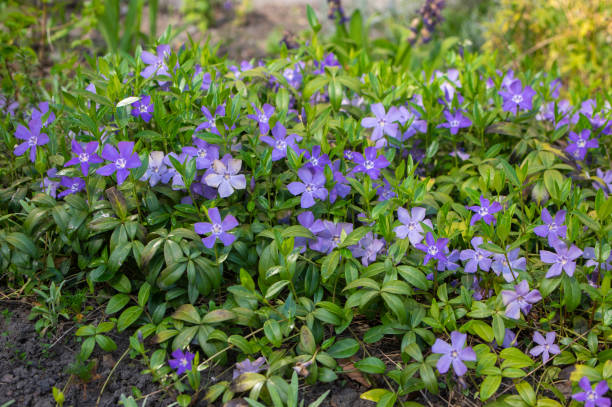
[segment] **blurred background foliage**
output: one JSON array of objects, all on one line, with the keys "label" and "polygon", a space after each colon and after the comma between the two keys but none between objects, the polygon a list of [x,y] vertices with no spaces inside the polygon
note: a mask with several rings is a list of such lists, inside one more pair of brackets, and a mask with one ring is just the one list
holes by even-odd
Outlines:
[{"label": "blurred background foliage", "polygon": [[558,69],[563,80],[568,83],[574,96],[587,95],[596,91],[609,89],[612,83],[612,0],[500,0],[494,7],[494,14],[492,19],[487,25],[485,50],[497,52],[500,59],[517,69]]}]

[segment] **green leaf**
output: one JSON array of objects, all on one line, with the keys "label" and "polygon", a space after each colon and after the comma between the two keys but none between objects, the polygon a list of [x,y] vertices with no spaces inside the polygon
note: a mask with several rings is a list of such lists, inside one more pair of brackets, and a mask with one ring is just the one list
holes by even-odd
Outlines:
[{"label": "green leaf", "polygon": [[500,354],[500,358],[504,359],[501,366],[502,369],[509,368],[522,368],[530,366],[533,364],[533,360],[527,355],[526,355],[517,348],[513,347],[504,349]]},{"label": "green leaf", "polygon": [[[481,338],[486,342],[493,342],[494,336],[493,329],[488,324],[481,320],[470,320],[467,325],[469,324],[469,329]],[[502,341],[503,343],[503,338]]]},{"label": "green leaf", "polygon": [[379,389],[373,389],[361,394],[360,397],[362,399],[375,402],[379,402],[384,395],[392,393],[389,390],[385,389],[377,388]]},{"label": "green leaf", "polygon": [[268,299],[274,298],[282,289],[288,285],[289,285],[290,281],[288,280],[282,280],[276,282],[269,287],[266,291],[265,298]]},{"label": "green leaf", "polygon": [[361,226],[350,233],[346,238],[338,247],[342,248],[358,244],[361,239],[372,229],[366,226]]},{"label": "green leaf", "polygon": [[321,268],[321,275],[323,282],[328,281],[331,277],[337,270],[338,265],[340,258],[340,253],[338,250],[334,250],[324,258]]},{"label": "green leaf", "polygon": [[397,267],[398,273],[410,284],[419,289],[424,290],[428,290],[430,284],[425,275],[421,271],[414,267],[401,265]]},{"label": "green leaf", "polygon": [[526,381],[522,381],[515,384],[516,388],[519,394],[524,401],[530,406],[535,406],[536,402],[536,395],[531,385]]},{"label": "green leaf", "polygon": [[76,336],[92,336],[96,334],[96,329],[94,326],[90,325],[87,325],[79,327],[75,333]]},{"label": "green leaf", "polygon": [[316,343],[313,335],[309,328],[305,325],[303,325],[300,332],[300,345],[303,351],[310,355],[314,354],[316,351]]},{"label": "green leaf", "polygon": [[109,315],[113,314],[124,308],[130,300],[130,298],[127,294],[119,293],[110,298],[105,311]]},{"label": "green leaf", "polygon": [[120,316],[117,322],[117,330],[120,332],[124,330],[134,323],[140,316],[144,310],[138,306],[133,306],[126,309]]},{"label": "green leaf", "polygon": [[28,236],[23,233],[19,232],[14,232],[5,237],[6,242],[7,242],[13,246],[18,250],[28,255],[32,258],[38,258],[38,250],[33,242]]},{"label": "green leaf", "polygon": [[438,394],[438,381],[432,367],[425,363],[422,363],[419,368],[419,374],[425,385],[428,391],[434,394]]},{"label": "green leaf", "polygon": [[502,378],[501,375],[489,375],[491,376],[486,376],[481,385],[480,390],[480,397],[482,401],[485,401],[495,394],[501,383]]},{"label": "green leaf", "polygon": [[354,366],[361,371],[366,373],[375,374],[382,374],[386,372],[386,365],[379,359],[375,357],[369,357],[358,361],[354,363]]},{"label": "green leaf", "polygon": [[497,343],[499,344],[503,343],[503,341],[505,337],[505,325],[503,319],[500,315],[496,314],[494,315],[493,316],[493,321],[492,321],[494,336]]},{"label": "green leaf", "polygon": [[211,324],[222,322],[234,319],[236,316],[233,311],[222,309],[218,309],[208,312],[202,319],[202,323]]},{"label": "green leaf", "polygon": [[256,373],[249,372],[241,375],[232,383],[231,387],[231,391],[237,393],[245,392],[250,390],[258,384],[264,383],[266,381],[266,377],[260,374]]},{"label": "green leaf", "polygon": [[200,318],[199,314],[197,310],[193,305],[189,304],[184,304],[179,307],[172,316],[175,319],[187,322],[193,324],[200,324]]},{"label": "green leaf", "polygon": [[354,339],[350,338],[346,338],[340,340],[327,350],[328,354],[337,359],[347,358],[352,356],[359,350],[359,346],[358,342]]},{"label": "green leaf", "polygon": [[273,319],[267,319],[264,324],[264,332],[267,338],[274,346],[279,347],[281,346],[283,337],[279,323]]},{"label": "green leaf", "polygon": [[80,355],[81,356],[83,360],[87,360],[90,356],[95,346],[96,341],[94,336],[91,336],[84,340],[81,346]]},{"label": "green leaf", "polygon": [[151,289],[151,285],[147,282],[144,282],[140,289],[139,288],[138,299],[138,304],[143,308],[144,308],[149,298]]},{"label": "green leaf", "polygon": [[582,212],[576,210],[572,212],[572,214],[578,217],[581,222],[590,229],[596,233],[600,231],[601,227],[599,223],[587,215]]},{"label": "green leaf", "polygon": [[248,354],[254,353],[253,352],[251,345],[248,341],[248,340],[241,336],[237,335],[231,335],[228,339],[228,343],[229,343],[239,348],[243,353]]},{"label": "green leaf", "polygon": [[111,254],[108,260],[108,270],[112,273],[114,273],[119,270],[119,269],[124,262],[126,258],[130,253],[132,249],[132,242],[127,242],[116,247]]},{"label": "green leaf", "polygon": [[[316,14],[313,9],[310,5],[307,5],[307,19],[310,26],[316,34],[321,28],[321,26],[316,15]],[[305,97],[305,101],[309,99],[309,97]]]},{"label": "green leaf", "polygon": [[112,352],[117,349],[117,346],[115,342],[110,338],[104,335],[99,334],[95,336],[95,338],[96,343],[100,346],[100,348],[107,352]]}]

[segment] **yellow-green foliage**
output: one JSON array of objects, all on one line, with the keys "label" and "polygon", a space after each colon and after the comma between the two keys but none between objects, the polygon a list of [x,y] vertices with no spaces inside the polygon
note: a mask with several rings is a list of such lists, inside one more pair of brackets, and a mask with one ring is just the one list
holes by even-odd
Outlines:
[{"label": "yellow-green foliage", "polygon": [[486,47],[497,52],[502,59],[517,68],[526,69],[553,69],[556,63],[564,81],[569,83],[572,90],[584,93],[598,89],[603,90],[609,89],[612,83],[612,0],[499,0],[500,6],[488,28],[489,38]]}]

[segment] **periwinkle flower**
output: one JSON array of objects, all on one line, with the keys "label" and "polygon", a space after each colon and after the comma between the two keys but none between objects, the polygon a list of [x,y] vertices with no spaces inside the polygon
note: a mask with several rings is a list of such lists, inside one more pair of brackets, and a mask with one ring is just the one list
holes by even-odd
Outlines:
[{"label": "periwinkle flower", "polygon": [[198,75],[202,73],[203,75],[202,79],[202,83],[200,87],[200,90],[204,91],[208,91],[212,82],[212,77],[210,73],[208,72],[203,72],[202,66],[198,64],[195,65],[194,76],[194,80]]},{"label": "periwinkle flower", "polygon": [[[49,110],[49,102],[42,102],[37,105],[37,107],[32,110],[31,115],[31,120],[40,120],[43,124],[43,126],[47,126],[54,121],[56,117],[53,112]],[[44,122],[43,121],[46,115],[46,118]]]},{"label": "periwinkle flower", "polygon": [[454,157],[458,157],[460,160],[464,161],[469,159],[470,158],[470,154],[467,153],[463,150],[458,148],[450,153],[449,152],[449,156]]},{"label": "periwinkle flower", "polygon": [[404,133],[400,141],[404,141],[418,133],[427,133],[427,122],[421,119],[419,113],[413,108],[408,109],[404,106],[400,106],[398,110],[399,112],[399,117],[398,121],[403,125],[408,124],[408,128]]},{"label": "periwinkle flower", "polygon": [[353,160],[357,165],[353,168],[352,172],[357,173],[365,173],[373,179],[377,179],[380,175],[380,170],[387,167],[391,164],[384,155],[377,156],[377,149],[374,147],[367,147],[362,155],[358,153],[353,154]]},{"label": "periwinkle flower", "polygon": [[262,356],[253,361],[247,358],[240,362],[238,362],[234,365],[236,366],[233,372],[233,379],[237,378],[243,374],[248,373],[257,373],[267,368],[266,361],[265,357]]},{"label": "periwinkle flower", "polygon": [[581,256],[583,252],[579,248],[574,245],[568,248],[562,241],[555,241],[552,245],[556,252],[556,253],[544,250],[540,250],[540,258],[542,262],[553,265],[549,269],[545,277],[549,278],[561,275],[563,270],[569,277],[573,276],[576,266],[575,260]]},{"label": "periwinkle flower", "polygon": [[505,330],[504,338],[502,344],[502,348],[507,348],[514,347],[516,344],[516,334],[511,330],[507,328]]},{"label": "periwinkle flower", "polygon": [[188,352],[189,351],[184,352],[179,349],[177,349],[171,354],[174,359],[170,359],[168,362],[171,368],[175,370],[178,376],[191,369],[195,354]]},{"label": "periwinkle flower", "polygon": [[359,244],[352,246],[348,246],[354,258],[361,258],[361,263],[367,267],[370,263],[375,261],[378,254],[384,247],[383,241],[375,237],[372,232],[368,232],[358,243]]},{"label": "periwinkle flower", "polygon": [[560,238],[566,238],[567,231],[567,227],[564,225],[566,212],[565,210],[561,210],[556,213],[554,219],[546,208],[542,208],[541,217],[544,224],[534,228],[534,233],[538,236],[543,237],[547,237],[550,244]]},{"label": "periwinkle flower", "polygon": [[519,283],[520,284],[514,286],[514,291],[510,290],[503,290],[501,293],[503,303],[506,307],[505,315],[509,318],[517,320],[520,319],[521,310],[526,315],[530,312],[532,305],[540,301],[542,297],[539,290],[535,289],[530,291],[528,282],[524,280]]},{"label": "periwinkle flower", "polygon": [[467,208],[476,213],[474,214],[471,219],[470,225],[474,225],[478,220],[482,219],[485,223],[490,225],[491,223],[495,224],[496,220],[493,214],[498,212],[502,210],[502,207],[500,203],[495,201],[491,203],[488,199],[484,198],[481,194],[480,199],[480,206],[471,206]]},{"label": "periwinkle flower", "polygon": [[14,147],[14,154],[19,157],[29,150],[30,162],[36,162],[37,147],[47,144],[49,141],[49,137],[44,133],[40,133],[42,126],[41,119],[33,119],[28,122],[29,129],[20,124],[18,125],[15,133],[15,137],[22,140],[26,140],[23,143],[19,144]]},{"label": "periwinkle flower", "polygon": [[287,157],[287,147],[288,147],[298,154],[300,150],[296,143],[302,140],[302,138],[296,134],[286,135],[286,128],[278,121],[272,130],[273,137],[267,136],[262,136],[261,140],[273,148],[272,155],[272,161],[277,161]]},{"label": "periwinkle flower", "polygon": [[203,140],[197,137],[194,137],[193,142],[194,146],[184,147],[182,151],[188,155],[196,159],[196,169],[200,170],[207,169],[211,167],[213,162],[219,158],[219,147],[215,145],[210,144]]},{"label": "periwinkle flower", "polygon": [[139,117],[148,124],[152,118],[152,114],[154,110],[154,106],[149,95],[145,95],[138,100],[132,104],[131,115],[136,118]]},{"label": "periwinkle flower", "polygon": [[241,168],[242,162],[241,160],[232,158],[230,154],[226,154],[221,160],[214,160],[209,173],[204,175],[203,180],[209,186],[218,188],[219,195],[222,199],[233,194],[234,190],[245,189],[246,187],[246,178],[244,174],[238,174]]},{"label": "periwinkle flower", "polygon": [[433,226],[430,220],[425,220],[426,209],[421,207],[413,207],[410,213],[402,207],[397,208],[398,218],[402,225],[395,227],[394,231],[397,237],[401,239],[408,238],[413,247],[422,242],[424,231],[421,225],[421,222],[425,224],[433,230]]},{"label": "periwinkle flower", "polygon": [[148,167],[144,175],[139,179],[142,181],[149,181],[150,186],[153,187],[159,183],[160,181],[166,185],[173,176],[173,171],[170,171],[168,167],[164,162],[165,154],[161,151],[153,151],[149,153]]},{"label": "periwinkle flower", "polygon": [[71,194],[75,194],[85,189],[85,182],[83,179],[76,177],[74,178],[63,176],[60,182],[60,186],[67,188],[58,194],[57,198],[62,198],[66,196]]},{"label": "periwinkle flower", "polygon": [[351,187],[348,181],[344,175],[340,170],[340,160],[336,160],[332,165],[332,169],[334,185],[332,187],[329,192],[329,202],[334,203],[338,197],[345,198],[351,191]]},{"label": "periwinkle flower", "polygon": [[157,48],[157,55],[151,53],[146,51],[142,51],[141,57],[142,61],[148,66],[140,73],[142,77],[147,78],[151,77],[153,75],[169,75],[167,66],[165,61],[171,52],[170,46],[165,44],[160,44]]},{"label": "periwinkle flower", "polygon": [[556,332],[550,332],[546,333],[546,338],[538,332],[534,332],[533,341],[538,344],[529,351],[530,354],[536,357],[542,354],[542,359],[544,364],[546,364],[550,358],[550,354],[558,354],[561,352],[559,346],[555,344]]},{"label": "periwinkle flower", "polygon": [[331,162],[327,154],[323,154],[319,145],[317,145],[312,148],[312,152],[307,151],[303,152],[306,159],[305,167],[311,169],[324,171],[326,165],[330,165]]},{"label": "periwinkle flower", "polygon": [[423,264],[427,264],[431,259],[435,259],[439,261],[446,261],[445,251],[447,247],[448,242],[449,238],[439,238],[435,240],[431,232],[427,232],[425,240],[426,244],[419,243],[415,245],[416,248],[426,253]]},{"label": "periwinkle flower", "polygon": [[182,175],[175,166],[175,165],[171,159],[171,157],[175,160],[180,164],[184,166],[188,160],[189,156],[185,153],[177,154],[173,152],[164,157],[163,162],[166,166],[171,177],[171,186],[173,190],[182,190],[185,186],[185,182]]},{"label": "periwinkle flower", "polygon": [[47,171],[46,175],[43,179],[42,183],[40,184],[40,188],[51,197],[56,198],[57,194],[57,189],[61,183],[53,178],[57,177],[57,168],[52,168]]},{"label": "periwinkle flower", "polygon": [[254,103],[252,105],[255,111],[255,114],[246,115],[248,118],[258,123],[260,131],[262,135],[266,135],[270,130],[269,124],[269,120],[274,113],[275,112],[275,108],[269,104],[264,104],[261,110],[256,107]]},{"label": "periwinkle flower", "polygon": [[472,121],[463,114],[460,110],[454,113],[450,113],[447,109],[443,113],[447,121],[438,125],[438,128],[449,128],[451,135],[456,135],[461,128],[467,128],[472,125]]},{"label": "periwinkle flower", "polygon": [[327,53],[322,61],[314,61],[313,66],[314,64],[315,70],[313,70],[313,75],[320,75],[325,73],[325,67],[340,67],[340,64],[336,57],[333,53]]},{"label": "periwinkle flower", "polygon": [[571,131],[569,133],[569,138],[572,142],[566,147],[565,151],[573,157],[578,160],[584,160],[585,157],[589,149],[598,148],[599,144],[597,139],[590,139],[591,133],[589,129],[583,129],[579,134]]},{"label": "periwinkle flower", "polygon": [[476,361],[477,359],[476,354],[471,347],[465,347],[467,335],[454,330],[451,334],[451,344],[449,344],[445,341],[438,338],[432,347],[432,352],[437,353],[442,355],[439,359],[436,366],[438,370],[441,374],[445,374],[450,369],[451,363],[456,376],[463,376],[467,371],[467,367],[463,361]]},{"label": "periwinkle flower", "polygon": [[240,79],[243,73],[250,70],[254,68],[253,64],[251,62],[247,61],[242,61],[239,67],[232,64],[229,68],[230,71],[234,73],[234,77],[237,79]]},{"label": "periwinkle flower", "polygon": [[386,201],[393,198],[397,196],[397,195],[386,179],[383,179],[381,183],[375,184],[376,193],[379,201]]},{"label": "periwinkle flower", "polygon": [[[305,211],[298,215],[297,218],[301,226],[307,229],[315,235],[323,229],[323,222],[318,219],[315,220],[313,213],[310,211]],[[296,237],[293,245],[297,248],[301,248],[300,252],[302,253],[305,252],[308,243],[314,240],[309,238],[303,237]]]},{"label": "periwinkle flower", "polygon": [[399,130],[399,126],[397,122],[400,118],[400,114],[397,108],[391,107],[387,113],[384,107],[380,102],[371,106],[372,113],[374,113],[375,117],[367,117],[362,119],[361,124],[363,128],[372,128],[374,129],[371,137],[372,141],[376,141],[384,137],[385,134],[394,138],[398,138]]},{"label": "periwinkle flower", "polygon": [[612,249],[606,259],[604,254],[600,260],[596,255],[595,248],[591,247],[586,247],[584,250],[583,257],[588,260],[585,264],[586,267],[594,267],[597,272],[601,267],[601,270],[609,271],[612,270]]},{"label": "periwinkle flower", "polygon": [[208,108],[204,106],[201,107],[201,111],[204,115],[206,120],[196,127],[195,131],[196,133],[204,130],[217,135],[221,135],[217,128],[216,121],[217,117],[225,116],[225,105],[223,104],[216,107],[214,117],[210,112]]},{"label": "periwinkle flower", "polygon": [[310,245],[310,249],[323,253],[329,253],[340,244],[343,233],[347,235],[353,231],[353,225],[349,223],[335,223],[325,220],[320,225],[316,225],[317,229],[316,231],[317,241]]},{"label": "periwinkle flower", "polygon": [[89,170],[90,164],[97,164],[103,162],[102,158],[97,155],[96,152],[99,146],[98,142],[93,141],[87,143],[84,147],[75,140],[73,139],[71,143],[72,153],[76,155],[64,164],[65,167],[74,165],[79,164],[83,175],[86,176],[89,174]]},{"label": "periwinkle flower", "polygon": [[134,142],[120,141],[118,144],[119,153],[111,144],[106,144],[103,149],[101,156],[110,163],[96,170],[96,174],[104,176],[109,176],[116,172],[117,178],[117,182],[120,186],[130,174],[130,169],[137,168],[142,164],[137,153],[133,152],[134,146]]},{"label": "periwinkle flower", "polygon": [[315,205],[315,199],[325,200],[328,195],[328,191],[325,187],[326,178],[324,173],[319,170],[311,170],[307,168],[301,168],[298,172],[298,176],[302,182],[292,182],[287,187],[290,193],[295,196],[301,195],[301,208],[309,208]]},{"label": "periwinkle flower", "polygon": [[572,395],[572,398],[577,401],[584,402],[584,407],[610,407],[611,403],[611,399],[603,396],[609,391],[607,383],[605,380],[600,381],[593,389],[589,380],[586,376],[580,379],[579,384],[580,388],[584,391]]},{"label": "periwinkle flower", "polygon": [[518,271],[525,271],[526,267],[526,259],[523,257],[519,257],[520,249],[519,247],[505,254],[493,254],[493,261],[491,268],[499,277],[500,273],[507,282],[515,282],[518,277]]},{"label": "periwinkle flower", "polygon": [[194,224],[194,229],[197,234],[202,235],[210,233],[210,237],[202,238],[203,245],[208,248],[212,248],[218,238],[222,242],[224,246],[230,246],[235,241],[236,236],[227,232],[235,228],[239,224],[235,217],[229,214],[222,221],[218,208],[212,208],[208,210],[208,215],[211,221],[212,222],[201,222]]},{"label": "periwinkle flower", "polygon": [[472,247],[475,249],[466,249],[461,251],[460,257],[462,261],[467,262],[464,271],[467,273],[475,273],[479,268],[484,271],[489,271],[492,263],[490,256],[492,256],[491,252],[479,248],[479,246],[483,244],[483,237],[474,237],[471,241]]},{"label": "periwinkle flower", "polygon": [[444,270],[452,271],[457,270],[460,266],[459,262],[460,258],[460,252],[456,249],[451,252],[448,248],[445,248],[445,260],[438,261],[437,268],[438,271],[446,271]]},{"label": "periwinkle flower", "polygon": [[521,81],[517,79],[510,84],[506,89],[499,92],[503,99],[503,110],[507,112],[514,113],[520,110],[531,110],[533,106],[532,101],[536,93],[530,86],[522,87]]},{"label": "periwinkle flower", "polygon": [[596,171],[597,176],[601,181],[598,180],[592,183],[593,188],[596,190],[602,189],[605,197],[607,198],[609,194],[612,194],[612,170],[609,170],[604,173],[599,167]]}]

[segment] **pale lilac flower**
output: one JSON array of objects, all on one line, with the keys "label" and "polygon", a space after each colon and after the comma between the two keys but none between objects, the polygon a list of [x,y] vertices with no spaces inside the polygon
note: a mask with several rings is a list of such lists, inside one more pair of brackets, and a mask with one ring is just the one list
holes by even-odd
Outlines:
[{"label": "pale lilac flower", "polygon": [[327,154],[323,154],[319,145],[315,145],[312,149],[312,153],[308,151],[304,151],[304,155],[306,159],[305,167],[311,169],[324,171],[326,165],[330,165],[331,162]]},{"label": "pale lilac flower", "polygon": [[451,271],[457,270],[460,266],[459,262],[460,258],[460,252],[456,249],[451,252],[448,248],[445,248],[445,256],[444,260],[439,260],[437,264],[437,271],[444,271],[446,270]]},{"label": "pale lilac flower", "polygon": [[503,110],[507,112],[514,113],[520,110],[531,110],[533,106],[532,101],[536,93],[530,86],[527,86],[523,89],[521,81],[517,79],[513,82],[506,89],[499,92],[503,99]]},{"label": "pale lilac flower", "polygon": [[[31,115],[31,120],[38,120],[42,122],[45,127],[52,123],[56,117],[53,112],[49,110],[49,102],[40,102],[37,107],[32,110]],[[46,119],[43,123],[43,119],[46,115]]]},{"label": "pale lilac flower", "polygon": [[44,133],[40,133],[42,126],[40,119],[32,119],[29,123],[29,129],[20,124],[18,125],[15,133],[15,137],[22,140],[26,140],[23,143],[19,144],[14,147],[14,153],[17,157],[23,155],[26,151],[30,150],[29,155],[31,163],[36,161],[37,147],[47,144],[49,141],[49,137]]},{"label": "pale lilac flower", "polygon": [[449,156],[453,157],[457,157],[461,160],[464,161],[469,159],[470,158],[470,154],[467,153],[463,150],[458,148],[450,153],[449,152]]},{"label": "pale lilac flower", "polygon": [[502,344],[502,348],[508,348],[513,347],[517,344],[516,338],[516,334],[511,330],[507,328],[506,327],[504,338]]},{"label": "pale lilac flower", "polygon": [[242,61],[240,65],[240,67],[233,65],[229,66],[229,70],[234,73],[235,80],[236,79],[240,79],[243,73],[254,68],[253,64],[248,61]]},{"label": "pale lilac flower", "polygon": [[573,143],[569,143],[565,150],[569,154],[573,157],[578,160],[584,160],[585,157],[589,149],[598,148],[599,144],[597,139],[590,139],[591,133],[589,129],[583,129],[580,134],[570,131],[569,134],[569,138]]},{"label": "pale lilac flower", "polygon": [[236,236],[227,232],[235,228],[239,224],[235,217],[229,214],[222,221],[218,208],[210,208],[208,211],[208,215],[211,221],[212,222],[201,222],[194,224],[194,229],[197,234],[202,235],[210,233],[210,236],[202,239],[204,246],[208,248],[212,248],[218,238],[222,242],[224,246],[230,246],[235,241]]},{"label": "pale lilac flower", "polygon": [[203,72],[202,66],[198,64],[195,65],[194,76],[194,80],[199,74],[203,73],[202,83],[200,87],[200,90],[204,91],[208,91],[212,83],[212,78],[210,73],[208,72]]},{"label": "pale lilac flower", "polygon": [[340,223],[336,224],[330,221],[324,220],[321,224],[317,225],[316,236],[317,234],[317,242],[311,243],[310,248],[323,253],[329,253],[340,244],[343,231],[347,235],[353,231],[353,225],[349,223]]},{"label": "pale lilac flower", "polygon": [[398,121],[403,125],[408,124],[408,128],[404,133],[400,141],[404,141],[418,133],[427,133],[427,122],[421,119],[419,113],[413,108],[408,109],[404,106],[399,106],[399,117]]},{"label": "pale lilac flower", "polygon": [[295,196],[301,195],[301,208],[309,208],[315,205],[315,199],[325,200],[328,196],[328,192],[325,186],[326,179],[324,173],[319,170],[311,170],[307,168],[301,168],[298,172],[298,176],[302,182],[292,182],[287,187],[290,193]]},{"label": "pale lilac flower", "polygon": [[505,314],[508,318],[519,320],[521,311],[526,315],[530,312],[532,305],[542,299],[540,292],[536,289],[529,291],[529,285],[527,281],[523,280],[519,284],[514,286],[514,291],[510,290],[503,290],[501,293],[503,304],[507,306]]},{"label": "pale lilac flower", "polygon": [[277,161],[287,157],[287,147],[291,148],[295,152],[299,154],[300,150],[296,143],[302,140],[302,138],[296,134],[286,135],[286,128],[278,121],[272,130],[273,138],[269,136],[262,136],[261,140],[273,148],[272,155],[272,161]]},{"label": "pale lilac flower", "polygon": [[198,170],[207,169],[211,167],[213,162],[219,158],[219,147],[215,145],[207,143],[207,142],[197,137],[193,137],[193,142],[194,146],[184,147],[182,151],[191,157],[195,157],[196,161],[196,167]]},{"label": "pale lilac flower", "polygon": [[543,363],[546,364],[550,358],[550,354],[558,354],[561,352],[559,346],[555,344],[556,332],[550,332],[546,333],[546,338],[536,331],[533,336],[533,341],[539,345],[532,348],[529,352],[531,355],[536,357],[542,354]]},{"label": "pale lilac flower", "polygon": [[492,261],[490,257],[492,253],[478,247],[483,244],[483,237],[474,237],[471,241],[472,247],[475,249],[468,249],[461,251],[460,257],[462,261],[466,262],[464,270],[467,273],[475,273],[479,268],[484,271],[489,271]]},{"label": "pale lilac flower", "polygon": [[584,407],[610,407],[611,403],[611,399],[603,396],[609,391],[607,383],[605,380],[600,381],[593,389],[589,380],[586,376],[580,379],[579,385],[583,391],[572,395],[572,398],[577,401],[584,402]]},{"label": "pale lilac flower", "polygon": [[236,367],[233,372],[233,379],[237,378],[241,375],[245,373],[257,373],[267,368],[266,361],[265,357],[262,356],[253,361],[247,358],[242,361],[235,364]]},{"label": "pale lilac flower", "polygon": [[472,125],[472,121],[464,115],[462,113],[460,110],[454,113],[450,113],[447,109],[443,113],[447,121],[438,125],[438,128],[448,128],[451,134],[453,135],[457,134],[459,129],[463,128],[467,128]]},{"label": "pale lilac flower", "polygon": [[397,208],[398,218],[402,225],[395,227],[394,231],[397,237],[404,240],[407,237],[412,245],[414,246],[422,242],[424,231],[421,225],[421,222],[425,224],[433,230],[433,226],[430,220],[425,219],[426,209],[419,207],[413,207],[410,213],[402,207]]},{"label": "pale lilac flower", "polygon": [[74,138],[71,142],[72,153],[76,155],[64,164],[65,167],[74,165],[79,164],[83,175],[86,176],[89,174],[89,168],[90,164],[97,164],[103,162],[102,158],[97,155],[96,152],[98,149],[99,143],[94,141],[87,143],[84,147],[80,145]]},{"label": "pale lilac flower", "polygon": [[170,157],[174,158],[179,163],[184,166],[188,160],[188,156],[186,153],[182,152],[179,154],[172,152],[163,158],[163,162],[168,169],[168,171],[171,175],[171,188],[174,190],[180,190],[185,188],[185,182],[182,175],[175,166]]},{"label": "pale lilac flower", "polygon": [[211,168],[210,173],[204,175],[203,180],[208,186],[218,188],[219,195],[222,199],[233,194],[234,190],[242,189],[246,189],[246,179],[244,174],[238,174],[241,168],[242,162],[241,160],[232,158],[230,154],[226,154],[221,160],[214,160]]},{"label": "pale lilac flower", "polygon": [[340,67],[340,63],[338,61],[336,57],[333,53],[327,53],[322,61],[314,61],[315,70],[313,70],[313,74],[316,75],[325,74],[325,67]]},{"label": "pale lilac flower", "polygon": [[274,107],[268,104],[264,104],[261,110],[256,107],[254,103],[252,105],[256,113],[254,114],[247,115],[248,118],[253,120],[258,123],[260,129],[261,135],[267,135],[270,129],[269,124],[269,120],[275,111]]},{"label": "pale lilac flower", "polygon": [[548,238],[550,245],[559,238],[566,238],[567,228],[564,224],[566,212],[567,211],[563,210],[558,211],[553,219],[549,212],[546,208],[542,208],[541,217],[545,225],[541,225],[534,228],[534,233],[538,236]]},{"label": "pale lilac flower", "polygon": [[602,189],[606,198],[607,198],[609,194],[612,194],[612,170],[609,170],[604,173],[601,169],[597,168],[596,173],[597,177],[601,179],[601,181],[596,181],[592,183],[593,188],[596,190]]},{"label": "pale lilac flower", "polygon": [[152,114],[154,110],[154,106],[149,95],[145,95],[138,100],[132,104],[131,115],[136,118],[139,117],[143,119],[147,123],[149,123],[152,117]]},{"label": "pale lilac flower", "polygon": [[475,212],[471,219],[470,225],[474,225],[478,220],[482,219],[485,223],[490,225],[491,223],[495,224],[496,220],[493,214],[498,212],[502,210],[502,207],[500,203],[495,201],[492,203],[481,195],[480,198],[480,206],[471,206],[467,208]]},{"label": "pale lilac flower", "polygon": [[568,248],[562,241],[555,241],[552,245],[556,252],[556,253],[544,250],[540,250],[540,258],[542,262],[553,265],[549,269],[545,277],[549,278],[561,275],[563,270],[569,277],[573,276],[576,266],[575,260],[581,256],[583,252],[574,245]]},{"label": "pale lilac flower", "polygon": [[446,259],[445,253],[446,247],[448,243],[449,238],[439,238],[435,240],[431,232],[427,232],[425,240],[426,244],[419,243],[415,245],[416,248],[426,253],[423,264],[427,264],[431,259],[436,259],[439,261],[445,261]]},{"label": "pale lilac flower", "polygon": [[345,198],[351,191],[351,187],[348,181],[342,172],[339,170],[340,166],[340,160],[336,160],[331,166],[332,169],[334,185],[332,187],[329,192],[329,202],[334,203],[338,197]]},{"label": "pale lilac flower", "polygon": [[399,127],[397,122],[401,116],[397,108],[391,107],[387,113],[384,107],[380,102],[371,106],[372,113],[374,113],[375,117],[367,117],[361,120],[361,125],[365,128],[374,128],[371,138],[373,142],[382,138],[385,134],[398,139]]},{"label": "pale lilac flower", "polygon": [[209,109],[204,106],[201,107],[201,111],[204,115],[206,120],[196,127],[195,131],[196,133],[204,130],[217,135],[221,135],[217,128],[216,121],[217,117],[225,116],[225,105],[223,104],[218,106],[215,110],[215,114],[214,116],[210,113]]},{"label": "pale lilac flower", "polygon": [[377,149],[374,147],[367,147],[363,155],[356,153],[353,154],[353,160],[357,165],[353,168],[352,172],[357,173],[364,173],[368,175],[373,179],[377,179],[380,175],[380,170],[389,166],[390,164],[384,155],[377,156]]},{"label": "pale lilac flower", "polygon": [[157,48],[157,55],[151,53],[146,51],[142,51],[141,57],[142,61],[148,66],[140,73],[142,77],[147,78],[151,77],[153,75],[169,75],[168,69],[165,61],[170,54],[171,53],[170,46],[165,44],[160,44]]},{"label": "pale lilac flower", "polygon": [[165,184],[169,182],[173,175],[173,171],[170,171],[168,167],[164,162],[165,154],[161,151],[153,151],[149,153],[148,167],[144,175],[139,179],[142,181],[148,180],[151,187],[153,187],[159,183],[160,181]]},{"label": "pale lilac flower", "polygon": [[[313,213],[310,211],[306,211],[298,215],[297,218],[300,225],[312,232],[314,236],[323,229],[323,223],[320,219],[315,220]],[[302,253],[306,250],[308,243],[314,240],[309,238],[303,237],[295,237],[294,244],[295,248],[301,248],[300,252]]]},{"label": "pale lilac flower", "polygon": [[518,271],[526,271],[526,260],[523,256],[519,258],[520,248],[517,248],[507,253],[507,260],[505,254],[493,254],[493,262],[491,268],[499,277],[500,273],[507,282],[515,282],[518,277]]},{"label": "pale lilac flower", "polygon": [[60,186],[62,186],[66,189],[58,194],[57,198],[63,198],[63,197],[71,194],[75,194],[85,189],[85,181],[79,177],[74,178],[63,176],[61,179]]},{"label": "pale lilac flower", "polygon": [[603,260],[604,255],[602,259],[598,259],[595,253],[595,249],[592,247],[588,247],[584,249],[583,257],[588,260],[585,264],[586,267],[595,267],[596,272],[600,269],[607,271],[612,271],[612,249],[607,258]]},{"label": "pale lilac flower", "polygon": [[451,334],[451,344],[438,338],[432,347],[432,352],[437,353],[442,355],[439,359],[436,366],[438,370],[441,374],[445,374],[449,369],[452,363],[454,372],[458,376],[462,376],[467,372],[467,368],[463,361],[476,361],[477,359],[476,354],[471,347],[465,347],[467,335],[454,330]]},{"label": "pale lilac flower", "polygon": [[176,374],[180,375],[184,373],[192,368],[192,363],[194,359],[195,355],[187,351],[183,353],[180,349],[176,349],[172,354],[173,359],[170,359],[168,363],[172,369],[176,370]]},{"label": "pale lilac flower", "polygon": [[103,149],[101,156],[110,163],[96,170],[97,175],[109,176],[116,172],[117,178],[117,182],[120,186],[129,175],[131,169],[140,167],[141,163],[140,159],[137,153],[133,152],[135,142],[120,141],[118,144],[119,153],[111,144],[106,144]]},{"label": "pale lilac flower", "polygon": [[43,192],[47,193],[50,197],[56,198],[57,194],[57,189],[61,183],[53,179],[57,177],[57,168],[52,168],[47,171],[47,176],[44,177],[42,182],[39,185]]},{"label": "pale lilac flower", "polygon": [[366,267],[372,262],[376,261],[376,258],[379,252],[384,248],[384,244],[382,240],[376,239],[372,232],[368,232],[359,242],[358,244],[353,246],[348,246],[354,258],[361,258],[361,263]]}]

